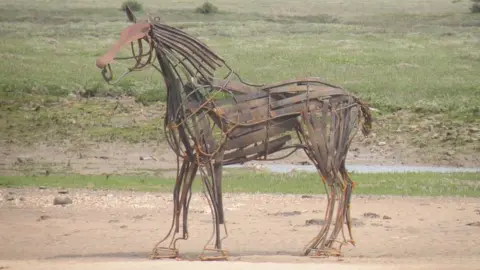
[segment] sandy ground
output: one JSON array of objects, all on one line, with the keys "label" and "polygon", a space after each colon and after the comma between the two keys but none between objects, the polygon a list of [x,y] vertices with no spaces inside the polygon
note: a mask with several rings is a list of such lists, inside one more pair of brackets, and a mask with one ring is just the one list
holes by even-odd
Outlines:
[{"label": "sandy ground", "polygon": [[361,270],[365,269],[382,270],[405,269],[433,269],[437,270],[450,269],[479,269],[456,263],[441,264],[439,263],[395,263],[389,264],[373,263],[357,263],[353,264],[349,263],[340,264],[336,263],[323,263],[320,265],[317,263],[294,264],[290,263],[259,263],[237,262],[164,262],[130,261],[88,262],[71,260],[66,262],[57,262],[54,264],[46,262],[32,261],[13,262],[9,261],[0,262],[6,265],[4,269],[25,269],[54,270],[75,269],[82,270],[86,269],[123,270],[137,269],[146,270],[160,269],[164,270],[193,269],[202,270],[213,269],[222,270],[226,269],[231,270],[247,270],[251,269],[274,270],[288,270],[293,269],[308,270],[327,269],[336,270],[357,269]]},{"label": "sandy ground", "polygon": [[[303,198],[299,195],[225,194],[225,205],[229,236],[223,243],[231,255],[229,260],[237,263],[217,263],[215,268],[242,269],[254,267],[265,269],[291,269],[291,263],[301,264],[294,267],[301,269],[318,269],[319,264],[332,269],[479,269],[480,255],[480,223],[480,198],[435,198],[380,196],[355,196],[352,203],[353,231],[357,245],[344,247],[342,260],[336,258],[320,259],[300,256],[303,247],[320,229],[319,225],[306,225],[305,221],[309,219],[323,219],[326,197],[320,196]],[[52,203],[58,191],[53,189],[1,189],[0,220],[0,269],[88,269],[169,269],[210,268],[211,264],[203,262],[186,262],[197,259],[212,230],[210,211],[202,196],[196,195],[192,198],[190,220],[190,240],[180,242],[179,247],[183,262],[167,260],[151,261],[147,259],[153,245],[165,235],[171,222],[172,204],[170,194],[134,192],[71,190],[66,195],[72,199],[73,203],[63,207]],[[375,213],[379,217],[366,217],[364,213]]]}]

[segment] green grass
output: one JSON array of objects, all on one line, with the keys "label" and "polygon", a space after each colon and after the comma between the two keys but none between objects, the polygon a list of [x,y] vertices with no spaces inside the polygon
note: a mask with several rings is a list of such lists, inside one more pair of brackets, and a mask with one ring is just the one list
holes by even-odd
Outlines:
[{"label": "green grass", "polygon": [[[468,1],[433,0],[427,1],[356,1],[350,0],[320,1],[308,0],[301,3],[281,0],[246,1],[220,0],[212,2],[219,9],[218,13],[206,15],[194,12],[204,1],[198,0],[157,2],[152,0],[140,1],[145,11],[200,38],[217,52],[247,81],[254,83],[265,83],[303,76],[319,76],[331,83],[342,85],[386,114],[402,109],[427,114],[440,114],[449,119],[478,123],[480,118],[480,77],[477,72],[480,68],[480,14],[470,14]],[[121,131],[100,113],[87,119],[104,124],[101,132],[96,125],[73,126],[60,121],[50,128],[43,128],[48,123],[55,123],[52,115],[60,119],[70,119],[73,113],[68,106],[58,106],[58,100],[75,93],[81,96],[130,96],[145,106],[165,99],[164,84],[159,73],[153,69],[131,74],[114,86],[106,85],[94,63],[96,58],[105,53],[128,23],[118,1],[108,0],[100,3],[90,0],[69,1],[53,0],[47,1],[5,0],[0,3],[0,75],[0,110],[4,116],[0,117],[0,131],[3,139],[22,138],[25,127],[32,128],[32,119],[25,116],[25,107],[40,105],[50,112],[34,116],[34,123],[39,123],[37,133],[46,138],[52,132],[65,137],[77,133],[101,139],[113,137],[122,132],[121,137],[131,138],[135,141],[151,139],[150,132],[160,120],[129,130]],[[119,77],[132,63],[124,61],[113,64],[114,75]],[[142,12],[136,12],[137,16],[145,18]],[[105,111],[99,104],[95,110]],[[137,131],[148,136],[134,135]]]},{"label": "green grass", "polygon": [[163,138],[163,128],[162,123],[158,116],[163,107],[159,104],[155,106],[151,106],[141,112],[142,107],[133,101],[125,104],[119,103],[114,100],[93,98],[79,101],[52,96],[36,99],[31,96],[22,94],[18,97],[13,97],[0,108],[0,126],[5,128],[0,135],[0,139],[15,143],[20,142],[35,143],[40,141],[71,140],[83,140],[112,141],[121,140],[134,143],[159,140]]},{"label": "green grass", "polygon": [[[351,174],[357,184],[353,194],[424,196],[470,196],[475,197],[480,196],[480,175],[476,173],[451,173],[447,174],[429,173],[413,173],[393,174],[384,173],[380,174]],[[174,179],[169,177],[157,177],[142,175],[118,176],[113,175],[108,177],[104,176],[69,175],[52,175],[48,176],[0,176],[0,187],[35,187],[39,186],[69,188],[114,189],[130,189],[141,191],[171,192],[173,187]],[[311,173],[277,174],[262,172],[247,172],[243,170],[226,170],[223,187],[224,192],[244,192],[306,194],[324,194],[324,188],[317,174]],[[193,191],[197,192],[202,188],[198,176],[193,187]]]}]

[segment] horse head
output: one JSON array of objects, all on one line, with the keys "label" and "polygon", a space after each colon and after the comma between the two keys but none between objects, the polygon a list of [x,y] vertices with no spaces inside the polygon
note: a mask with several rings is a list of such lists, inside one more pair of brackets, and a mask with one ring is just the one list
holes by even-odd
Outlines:
[{"label": "horse head", "polygon": [[[129,7],[127,5],[125,8],[126,15],[129,21],[133,23],[133,24],[123,29],[120,33],[120,37],[114,45],[103,55],[96,60],[96,66],[102,70],[102,75],[107,82],[112,80],[112,76],[110,64],[116,59],[127,59],[134,58],[136,62],[135,66],[129,70],[139,69],[145,66],[150,62],[152,55],[150,45],[150,51],[144,54],[143,55],[142,41],[150,42],[149,34],[152,28],[152,24],[148,21],[138,22],[135,16]],[[116,58],[116,56],[122,48],[129,44],[132,46],[132,57],[124,58]],[[138,53],[135,53],[133,45],[136,41],[138,44]],[[144,63],[141,62],[142,57],[148,55],[149,59]],[[107,67],[110,73],[107,78]]]}]

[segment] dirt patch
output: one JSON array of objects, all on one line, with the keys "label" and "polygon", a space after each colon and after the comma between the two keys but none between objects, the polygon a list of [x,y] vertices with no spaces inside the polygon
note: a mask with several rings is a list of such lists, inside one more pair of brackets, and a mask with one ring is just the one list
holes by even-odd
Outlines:
[{"label": "dirt patch", "polygon": [[[155,243],[165,235],[171,222],[172,205],[171,194],[133,192],[70,190],[69,195],[74,203],[63,206],[53,205],[53,198],[59,193],[50,189],[1,189],[2,196],[12,191],[25,199],[11,201],[1,200],[0,205],[0,236],[2,243],[9,243],[0,246],[0,260],[25,260],[46,259],[51,260],[134,259],[145,260]],[[376,261],[384,263],[398,260],[419,261],[455,261],[480,257],[480,239],[473,237],[478,231],[477,227],[465,225],[479,218],[474,211],[480,202],[479,198],[407,198],[391,196],[354,196],[352,203],[352,221],[359,223],[352,229],[357,245],[344,247],[344,262]],[[323,218],[326,202],[326,196],[317,196],[308,200],[301,199],[301,195],[225,194],[226,216],[229,235],[223,245],[231,252],[231,261],[265,262],[316,262],[320,260],[299,256],[305,244],[319,232],[321,225],[305,226],[305,219]],[[191,205],[189,240],[179,242],[179,248],[183,259],[196,260],[212,231],[210,211],[203,197],[194,193]],[[393,219],[371,219],[363,217],[368,212],[387,214]],[[288,215],[270,215],[281,212],[302,214]]]}]

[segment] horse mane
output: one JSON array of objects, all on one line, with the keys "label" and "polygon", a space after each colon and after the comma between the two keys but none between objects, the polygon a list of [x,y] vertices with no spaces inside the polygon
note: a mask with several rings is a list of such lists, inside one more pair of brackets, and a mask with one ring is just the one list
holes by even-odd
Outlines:
[{"label": "horse mane", "polygon": [[228,67],[223,59],[212,51],[208,46],[196,38],[181,30],[165,24],[159,21],[153,21],[150,35],[155,44],[156,49],[162,51],[162,55],[164,55],[176,70],[180,67],[184,75],[188,81],[195,79],[203,84],[209,84],[212,80],[217,69],[223,66]]}]

